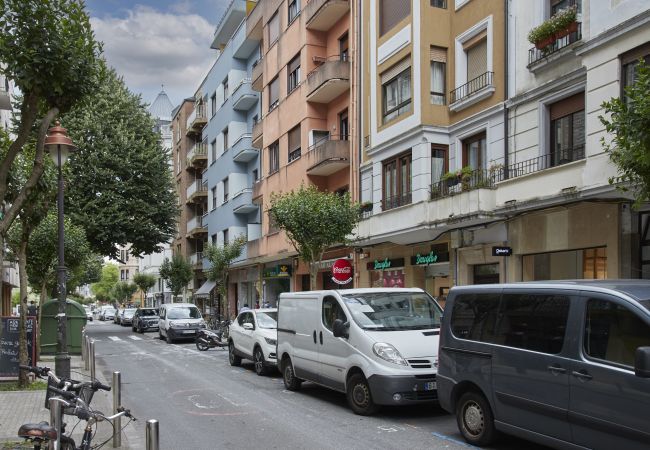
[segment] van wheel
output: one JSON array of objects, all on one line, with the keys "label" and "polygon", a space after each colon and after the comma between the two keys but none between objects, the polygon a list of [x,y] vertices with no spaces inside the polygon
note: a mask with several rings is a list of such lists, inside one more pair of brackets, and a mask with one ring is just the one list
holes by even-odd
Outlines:
[{"label": "van wheel", "polygon": [[241,357],[237,355],[236,356],[234,344],[231,340],[228,345],[229,351],[229,362],[231,366],[240,366],[241,362]]},{"label": "van wheel", "polygon": [[168,331],[166,334],[166,340],[167,344],[171,344],[173,343],[173,339],[170,336]]},{"label": "van wheel", "polygon": [[267,369],[265,365],[264,355],[260,347],[256,347],[253,355],[254,359],[254,364],[255,372],[260,376],[267,374]]},{"label": "van wheel", "polygon": [[371,415],[377,412],[380,407],[373,402],[369,386],[365,378],[362,374],[358,373],[350,377],[347,384],[347,399],[350,406],[355,414],[364,415]]},{"label": "van wheel", "polygon": [[456,412],[456,416],[458,427],[465,440],[470,444],[480,446],[489,445],[493,443],[496,437],[496,431],[492,412],[488,402],[482,394],[471,391],[463,394],[457,404]]},{"label": "van wheel", "polygon": [[284,384],[286,389],[290,391],[296,391],[300,389],[302,382],[302,380],[296,377],[294,371],[291,360],[287,358],[284,362],[282,371]]}]

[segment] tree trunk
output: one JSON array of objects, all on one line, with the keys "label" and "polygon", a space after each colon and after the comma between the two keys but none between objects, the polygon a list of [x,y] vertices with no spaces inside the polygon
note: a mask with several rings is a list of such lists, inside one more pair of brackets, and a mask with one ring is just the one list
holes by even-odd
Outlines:
[{"label": "tree trunk", "polygon": [[[20,286],[20,309],[19,332],[19,365],[29,365],[27,343],[26,325],[27,307],[27,286],[26,259],[27,243],[24,239],[20,244],[18,255]],[[19,387],[23,388],[27,386],[27,374],[23,371],[19,371]]]},{"label": "tree trunk", "polygon": [[309,264],[310,284],[310,290],[316,290],[317,276],[318,273],[316,264],[312,261],[307,264]]}]

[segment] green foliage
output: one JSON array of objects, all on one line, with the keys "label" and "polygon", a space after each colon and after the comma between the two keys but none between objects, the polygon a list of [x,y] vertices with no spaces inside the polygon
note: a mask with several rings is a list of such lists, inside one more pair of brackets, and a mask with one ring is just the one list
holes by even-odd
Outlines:
[{"label": "green foliage", "polygon": [[156,282],[156,278],[154,275],[140,272],[137,272],[133,277],[133,281],[142,292],[144,296],[148,290],[154,286]]},{"label": "green foliage", "polygon": [[123,281],[115,284],[113,288],[113,295],[116,300],[121,303],[128,303],[131,301],[132,297],[138,289],[138,287],[135,283]]},{"label": "green foliage", "polygon": [[[232,262],[240,256],[247,241],[246,236],[241,235],[236,238],[227,244],[220,247],[212,245],[208,245],[204,250],[203,254],[210,264],[210,268],[206,272],[208,280],[216,282],[218,291],[222,299],[227,299],[228,273]],[[225,313],[229,317],[229,310]]]},{"label": "green foliage", "polygon": [[140,98],[128,91],[123,81],[115,72],[101,63],[100,86],[97,91],[64,116],[64,122],[79,150],[71,156],[69,165],[70,181],[67,187],[66,200],[73,221],[86,229],[92,247],[97,253],[115,258],[119,255],[117,245],[130,244],[134,255],[155,253],[174,235],[178,213],[176,191],[169,165],[169,153],[162,147],[159,134],[153,131],[154,122]]},{"label": "green foliage", "polygon": [[642,59],[637,66],[636,82],[624,90],[627,99],[615,98],[603,103],[602,107],[608,116],[598,116],[601,122],[612,139],[609,143],[605,138],[601,139],[602,146],[618,169],[618,174],[609,179],[610,184],[616,184],[621,191],[631,191],[635,200],[635,207],[639,207],[644,202],[650,200],[650,68]]},{"label": "green foliage", "polygon": [[299,190],[281,194],[272,194],[269,211],[270,217],[278,227],[286,232],[287,237],[298,253],[301,259],[310,265],[311,278],[313,290],[315,281],[315,270],[313,262],[320,261],[325,250],[336,244],[342,244],[347,242],[347,236],[351,235],[359,220],[359,206],[352,203],[348,193],[341,195],[335,193],[319,191],[314,185],[306,187],[302,184]]},{"label": "green foliage", "polygon": [[530,30],[528,37],[529,42],[535,44],[555,36],[557,34],[567,29],[571,24],[577,20],[577,8],[573,6],[562,10],[538,26]]},{"label": "green foliage", "polygon": [[166,257],[159,269],[159,274],[162,279],[165,280],[171,291],[174,296],[178,296],[183,292],[187,285],[193,278],[193,270],[192,266],[182,255],[174,254],[172,257],[171,261]]},{"label": "green foliage", "polygon": [[101,277],[99,281],[91,285],[91,289],[98,301],[105,302],[110,302],[114,300],[113,291],[113,287],[118,283],[119,273],[118,265],[112,264],[107,264],[102,268]]}]

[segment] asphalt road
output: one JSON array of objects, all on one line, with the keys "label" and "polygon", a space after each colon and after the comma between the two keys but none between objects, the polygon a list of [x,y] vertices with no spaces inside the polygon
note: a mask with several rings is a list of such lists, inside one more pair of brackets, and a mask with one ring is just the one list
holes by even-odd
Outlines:
[{"label": "asphalt road", "polygon": [[[466,449],[471,446],[464,442],[457,429],[455,419],[437,407],[385,407],[376,416],[364,417],[353,414],[347,405],[345,396],[306,382],[298,393],[285,390],[280,373],[261,377],[255,374],[252,364],[245,361],[237,368],[229,366],[227,350],[213,349],[199,353],[193,342],[168,344],[158,339],[158,331],[142,335],[110,322],[93,321],[86,329],[95,342],[97,367],[109,381],[113,371],[120,371],[122,379],[122,402],[139,420],[128,438],[133,448],[144,448],[145,425],[146,419],[158,419],[160,426],[160,449],[394,449]],[[541,450],[545,447],[505,436],[494,449],[508,450],[521,449]]]}]

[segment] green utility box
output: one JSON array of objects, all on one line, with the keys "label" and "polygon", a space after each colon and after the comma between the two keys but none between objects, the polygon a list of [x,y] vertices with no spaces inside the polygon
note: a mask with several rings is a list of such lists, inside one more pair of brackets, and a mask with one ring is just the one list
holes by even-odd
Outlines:
[{"label": "green utility box", "polygon": [[[82,305],[73,300],[67,299],[66,303],[67,325],[66,337],[69,354],[81,354],[82,329],[85,327],[87,320],[86,312]],[[57,329],[58,299],[50,299],[43,304],[41,316],[42,318],[40,342],[41,354],[55,354],[57,349]]]}]

